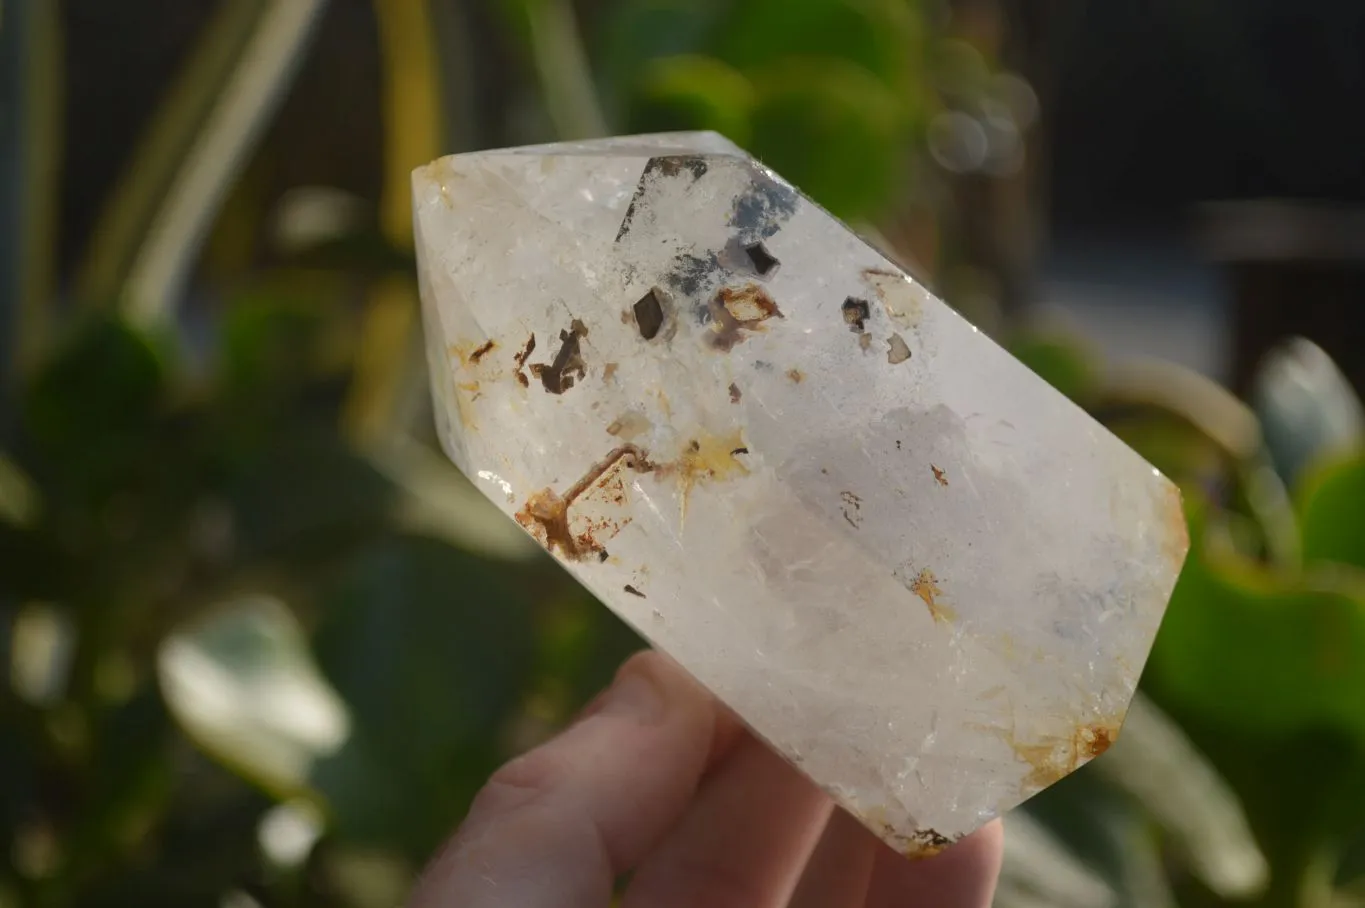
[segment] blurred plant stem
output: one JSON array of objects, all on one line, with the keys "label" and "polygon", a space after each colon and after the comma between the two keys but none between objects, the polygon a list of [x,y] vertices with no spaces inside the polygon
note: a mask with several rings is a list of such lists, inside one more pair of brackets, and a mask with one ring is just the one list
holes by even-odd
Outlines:
[{"label": "blurred plant stem", "polygon": [[1265,892],[1271,869],[1254,836],[1242,804],[1235,791],[1177,723],[1141,691],[1132,699],[1118,743],[1089,771],[1127,794],[1134,803],[1142,804],[1146,817],[1164,832],[1168,852],[1219,897],[1229,900],[1250,899]]},{"label": "blurred plant stem", "polygon": [[477,112],[478,96],[474,61],[475,47],[470,30],[471,12],[461,4],[438,1],[430,9],[433,42],[438,49],[436,62],[440,75],[440,94],[443,113],[442,122],[441,153],[449,153],[473,148],[478,145],[480,132]]},{"label": "blurred plant stem", "polygon": [[412,245],[411,171],[435,158],[440,152],[443,121],[436,50],[432,42],[433,24],[428,0],[375,0],[382,59],[382,110],[385,165],[381,204],[380,226],[386,238],[395,246],[406,249]]},{"label": "blurred plant stem", "polygon": [[131,161],[109,197],[93,232],[91,243],[76,286],[78,297],[87,304],[108,305],[116,302],[124,286],[141,242],[190,145],[250,38],[257,18],[266,4],[260,0],[232,0],[221,4],[196,45],[186,56],[188,62],[167,94],[132,154]]},{"label": "blurred plant stem", "polygon": [[[410,173],[440,155],[446,130],[441,94],[442,77],[433,40],[435,32],[429,0],[375,0],[383,66],[384,171],[379,223],[385,239],[394,248],[410,255],[413,241]],[[363,321],[352,384],[343,418],[348,435],[364,448],[373,449],[407,433],[412,399],[426,392],[425,370],[419,333],[418,302],[412,276],[407,274],[382,277],[372,288]]]},{"label": "blurred plant stem", "polygon": [[560,140],[571,140],[605,136],[609,130],[599,103],[597,91],[570,0],[521,0],[526,19],[531,53],[546,108]]},{"label": "blurred plant stem", "polygon": [[244,165],[292,79],[327,0],[226,0],[202,35],[186,66],[137,150],[95,230],[89,257],[78,285],[82,301],[98,305],[121,304],[135,321],[149,327],[167,321],[226,193]]},{"label": "blurred plant stem", "polygon": [[419,335],[418,301],[411,279],[404,274],[380,278],[371,290],[362,319],[351,386],[347,397],[343,419],[347,435],[364,449],[370,450],[393,441],[395,435],[406,436],[411,408],[405,398],[427,393],[422,350]]},{"label": "blurred plant stem", "polygon": [[[0,390],[0,446],[9,447],[19,431],[17,400],[23,378],[36,366],[46,342],[54,290],[55,222],[58,168],[61,160],[62,56],[60,24],[56,0],[12,0],[0,3]],[[23,773],[13,773],[15,742],[28,742],[28,748],[40,749],[46,742],[42,713],[18,695],[14,672],[21,653],[17,619],[22,598],[3,583],[6,570],[0,570],[0,715],[0,758],[5,784],[23,786]],[[41,494],[22,466],[0,452],[0,536],[31,526],[40,513]],[[0,796],[4,818],[0,819],[0,836],[8,861],[0,867],[0,903],[18,903],[26,883],[11,871],[21,843],[12,831],[18,800],[6,790]]]},{"label": "blurred plant stem", "polygon": [[0,225],[0,399],[6,398],[21,374],[31,368],[41,351],[46,336],[48,307],[52,304],[56,182],[61,156],[61,102],[62,96],[61,33],[56,0],[11,0],[0,6],[0,130],[0,211],[5,219]]},{"label": "blurred plant stem", "polygon": [[1274,864],[1268,887],[1261,897],[1250,903],[1259,908],[1330,908],[1337,903],[1334,886],[1339,857],[1337,850],[1322,843],[1313,848],[1306,842],[1299,842],[1291,863],[1283,856]]}]

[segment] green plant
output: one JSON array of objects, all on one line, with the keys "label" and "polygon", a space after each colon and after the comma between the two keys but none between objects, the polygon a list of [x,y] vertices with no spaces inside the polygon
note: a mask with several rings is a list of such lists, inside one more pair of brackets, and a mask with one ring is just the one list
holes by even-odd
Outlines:
[{"label": "green plant", "polygon": [[[1105,876],[1124,883],[1110,903],[1203,905],[1237,903],[1289,905],[1353,904],[1365,766],[1360,734],[1365,636],[1365,579],[1357,545],[1365,471],[1358,401],[1340,374],[1311,343],[1296,339],[1268,356],[1257,382],[1264,408],[1257,413],[1205,379],[1164,364],[1139,364],[1118,369],[1080,368],[1085,351],[1054,341],[1020,343],[1016,350],[1041,374],[1054,379],[1183,487],[1192,547],[1145,674],[1139,703],[1109,757],[1036,799],[1028,809]],[[1292,437],[1296,456],[1273,458],[1265,440]],[[1088,837],[1086,828],[1116,824],[1126,831],[1117,839]],[[1277,473],[1271,461],[1296,467]]]},{"label": "green plant", "polygon": [[[189,341],[180,310],[206,235],[243,210],[230,199],[327,5],[224,1],[153,121],[100,221],[68,312],[29,291],[55,283],[28,277],[7,284],[0,336],[25,355],[5,358],[4,436],[0,439],[0,621],[5,680],[0,693],[0,905],[216,904],[236,891],[273,904],[387,904],[461,814],[473,790],[496,764],[599,687],[634,639],[598,615],[517,532],[500,521],[420,433],[425,375],[412,376],[405,338],[413,302],[406,171],[438,153],[436,131],[411,127],[431,118],[432,58],[413,54],[410,39],[424,30],[425,3],[379,4],[389,55],[390,177],[379,231],[350,230],[303,251],[281,249],[272,268],[229,275],[205,346]],[[21,42],[18,25],[54,29],[51,3],[7,3],[2,35]],[[50,58],[29,53],[16,86],[49,85]],[[37,150],[12,161],[14,185],[41,189],[22,165],[45,164]],[[51,207],[51,197],[28,191],[7,198],[15,204]],[[328,243],[365,254],[328,266]],[[26,150],[50,135],[29,128],[11,138]],[[47,261],[10,245],[15,270]],[[246,229],[267,232],[262,212]],[[35,92],[28,104],[59,104]]]}]

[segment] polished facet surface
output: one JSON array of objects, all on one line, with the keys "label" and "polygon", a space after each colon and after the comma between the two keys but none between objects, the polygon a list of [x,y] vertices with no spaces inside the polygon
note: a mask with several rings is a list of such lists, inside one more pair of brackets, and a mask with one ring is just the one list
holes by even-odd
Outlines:
[{"label": "polished facet surface", "polygon": [[909,854],[933,853],[1103,752],[1116,736],[1186,550],[1178,491],[1139,457],[797,190],[717,135],[672,133],[446,157],[414,173],[419,268],[438,427],[449,456],[479,487],[608,605],[735,709],[752,728],[893,846]]}]

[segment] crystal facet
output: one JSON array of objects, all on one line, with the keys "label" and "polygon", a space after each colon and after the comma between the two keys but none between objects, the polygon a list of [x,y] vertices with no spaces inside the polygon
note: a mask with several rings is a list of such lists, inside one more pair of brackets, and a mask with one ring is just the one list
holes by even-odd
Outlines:
[{"label": "crystal facet", "polygon": [[1179,492],[1151,466],[791,185],[718,135],[688,132],[520,148],[443,158],[414,173],[419,274],[437,423],[445,450],[462,471],[616,613],[696,676],[766,740],[888,843],[911,856],[933,853],[1097,756],[1115,739],[1186,552]]}]

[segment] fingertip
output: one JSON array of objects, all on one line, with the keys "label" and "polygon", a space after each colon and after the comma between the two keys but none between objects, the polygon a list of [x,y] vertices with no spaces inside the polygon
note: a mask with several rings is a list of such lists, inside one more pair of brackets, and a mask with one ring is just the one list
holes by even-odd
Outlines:
[{"label": "fingertip", "polygon": [[997,871],[1003,858],[1004,844],[1004,826],[1000,819],[991,821],[966,840],[974,842],[976,847],[988,852],[993,858]]},{"label": "fingertip", "polygon": [[974,876],[990,882],[992,894],[1002,865],[1004,849],[1004,828],[1002,822],[997,819],[990,822],[946,851],[941,857],[947,859],[949,873],[955,866],[958,872]]},{"label": "fingertip", "polygon": [[645,649],[630,656],[621,666],[616,675],[617,683],[623,678],[637,675],[650,679],[668,699],[671,704],[713,710],[717,705],[715,698],[678,663],[662,653],[652,649]]},{"label": "fingertip", "polygon": [[673,707],[685,710],[706,713],[711,724],[710,747],[706,762],[707,768],[713,767],[727,756],[745,733],[745,725],[736,715],[675,661],[658,651],[648,649],[636,653],[624,662],[617,674],[618,680],[625,676],[638,675],[648,677],[656,684]]}]

